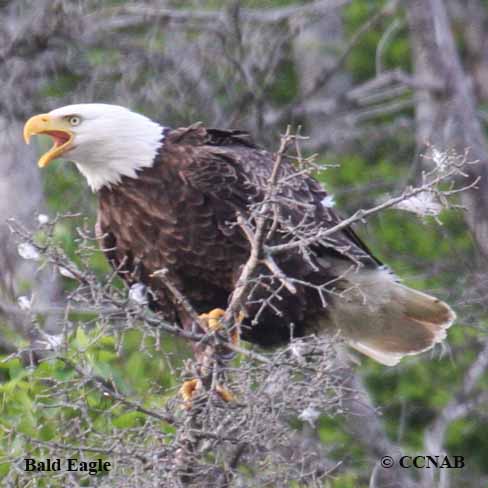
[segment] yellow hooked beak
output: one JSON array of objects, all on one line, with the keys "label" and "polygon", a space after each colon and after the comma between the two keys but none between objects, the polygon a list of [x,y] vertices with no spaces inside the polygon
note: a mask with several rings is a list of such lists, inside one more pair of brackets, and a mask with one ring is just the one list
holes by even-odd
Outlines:
[{"label": "yellow hooked beak", "polygon": [[74,137],[69,121],[65,119],[52,116],[48,114],[41,114],[31,117],[25,124],[23,133],[26,144],[29,144],[31,136],[43,134],[48,135],[53,139],[54,143],[51,149],[43,155],[41,157],[38,162],[39,167],[45,167],[51,161],[61,156],[73,146],[72,142]]}]

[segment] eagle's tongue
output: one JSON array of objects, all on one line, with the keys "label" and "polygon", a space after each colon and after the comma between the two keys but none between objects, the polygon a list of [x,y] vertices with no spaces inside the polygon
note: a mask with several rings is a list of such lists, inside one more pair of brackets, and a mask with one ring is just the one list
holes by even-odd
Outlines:
[{"label": "eagle's tongue", "polygon": [[65,133],[61,131],[48,131],[44,133],[48,135],[53,139],[55,147],[56,146],[60,146],[67,142],[69,140],[69,136]]}]

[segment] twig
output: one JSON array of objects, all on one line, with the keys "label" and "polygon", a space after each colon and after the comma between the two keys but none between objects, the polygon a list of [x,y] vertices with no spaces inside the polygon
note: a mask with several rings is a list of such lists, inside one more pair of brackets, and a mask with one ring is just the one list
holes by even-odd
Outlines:
[{"label": "twig", "polygon": [[[399,196],[391,198],[380,204],[365,210],[361,209],[357,211],[350,217],[343,220],[339,223],[332,227],[320,230],[313,235],[309,237],[298,238],[290,243],[267,246],[265,251],[271,254],[277,254],[290,251],[302,247],[307,247],[330,236],[347,227],[385,209],[390,208],[407,199],[424,192],[431,191],[441,183],[448,180],[453,177],[459,175],[462,167],[474,164],[478,162],[467,162],[465,158],[460,163],[454,164],[447,172],[439,174],[430,181],[418,187],[415,187],[405,191]],[[473,187],[474,181],[462,188],[465,190]]]}]

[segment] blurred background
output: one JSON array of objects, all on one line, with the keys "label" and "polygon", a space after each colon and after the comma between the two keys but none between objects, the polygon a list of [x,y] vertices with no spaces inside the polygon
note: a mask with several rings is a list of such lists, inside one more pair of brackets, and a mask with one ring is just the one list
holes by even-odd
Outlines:
[{"label": "blurred background", "polygon": [[[72,285],[69,278],[21,257],[5,220],[13,218],[30,228],[40,226],[39,213],[51,219],[59,212],[81,214],[56,226],[55,237],[68,255],[77,260],[76,228],[93,226],[97,201],[71,163],[55,163],[41,173],[36,164],[37,156],[50,142],[41,140],[38,147],[23,144],[22,125],[29,116],[72,103],[99,102],[125,105],[173,128],[203,121],[207,126],[247,130],[266,149],[276,149],[287,125],[302,126],[304,151],[330,167],[320,178],[334,195],[338,210],[345,215],[378,203],[420,181],[422,172],[430,169],[432,147],[440,151],[453,150],[480,162],[468,168],[462,185],[480,178],[477,187],[458,195],[458,206],[433,217],[390,209],[371,218],[357,230],[374,252],[408,284],[447,300],[458,313],[458,321],[449,331],[447,344],[419,357],[409,358],[394,368],[386,368],[362,358],[356,380],[369,411],[358,416],[324,416],[310,434],[331,461],[343,463],[321,486],[344,488],[363,486],[488,486],[488,376],[488,341],[486,325],[488,317],[488,152],[487,148],[488,96],[488,3],[484,0],[325,0],[309,1],[287,0],[150,0],[144,1],[0,0],[0,352],[5,360],[0,365],[2,426],[38,435],[32,383],[23,383],[24,365],[8,356],[33,339],[32,316],[43,330],[55,335],[64,327],[59,315]],[[379,457],[400,450],[409,454],[463,455],[467,466],[461,470],[405,470],[387,483],[376,476]],[[112,364],[141,396],[148,381],[175,386],[179,380],[162,362],[156,367],[128,340],[123,361]],[[164,338],[181,360],[190,355],[186,346],[171,338]],[[100,254],[90,261],[100,277],[109,270]],[[56,439],[55,429],[44,433],[45,441]],[[5,461],[0,470],[7,474],[10,465]],[[3,449],[13,449],[4,438]]]}]

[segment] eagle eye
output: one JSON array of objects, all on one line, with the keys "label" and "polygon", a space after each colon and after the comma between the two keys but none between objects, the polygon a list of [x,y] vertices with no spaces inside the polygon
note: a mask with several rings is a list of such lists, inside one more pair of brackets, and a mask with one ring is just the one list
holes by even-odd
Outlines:
[{"label": "eagle eye", "polygon": [[78,116],[69,116],[68,118],[68,122],[69,122],[71,126],[76,126],[80,124],[81,122],[81,118]]}]

